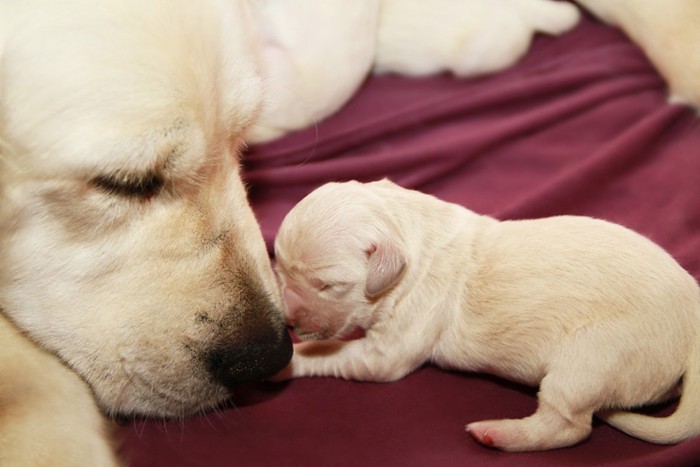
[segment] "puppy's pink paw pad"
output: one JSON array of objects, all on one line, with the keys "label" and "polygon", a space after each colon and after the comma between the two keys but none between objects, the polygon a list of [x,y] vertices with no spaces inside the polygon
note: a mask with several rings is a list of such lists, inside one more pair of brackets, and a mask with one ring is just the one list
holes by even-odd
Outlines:
[{"label": "puppy's pink paw pad", "polygon": [[508,419],[496,420],[483,421],[472,423],[467,426],[467,432],[479,443],[486,446],[506,451],[514,451],[533,450],[533,445],[532,440],[527,437],[527,428],[524,424],[523,419],[516,420]]},{"label": "puppy's pink paw pad", "polygon": [[495,447],[494,432],[486,427],[480,427],[474,424],[466,426],[466,431],[471,435],[474,440],[480,444],[490,447]]}]

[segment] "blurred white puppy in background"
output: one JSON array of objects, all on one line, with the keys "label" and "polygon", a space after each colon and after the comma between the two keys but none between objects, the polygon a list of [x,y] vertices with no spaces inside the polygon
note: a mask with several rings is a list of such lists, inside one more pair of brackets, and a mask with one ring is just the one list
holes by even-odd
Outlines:
[{"label": "blurred white puppy in background", "polygon": [[[597,414],[624,432],[651,442],[672,443],[700,434],[700,289],[695,281],[669,254],[644,237],[618,225],[586,217],[564,216],[543,219],[501,222],[418,192],[404,189],[388,181],[363,184],[355,182],[326,184],[306,197],[284,219],[275,244],[277,267],[286,303],[285,315],[303,342],[296,345],[293,361],[276,379],[304,376],[329,376],[368,381],[394,381],[427,362],[449,369],[484,372],[540,388],[536,413],[524,419],[482,421],[469,424],[466,429],[479,443],[510,451],[537,450],[567,446],[586,438],[591,430],[592,415]],[[681,379],[684,393],[674,415],[659,419],[624,411],[675,396]],[[365,338],[348,341],[337,340],[359,326],[367,331]]]},{"label": "blurred white puppy in background", "polygon": [[253,18],[259,27],[261,69],[266,78],[265,101],[258,119],[248,135],[248,140],[254,142],[268,141],[288,132],[312,125],[333,113],[347,101],[371,72],[385,73],[392,72],[415,76],[447,71],[463,77],[471,77],[499,71],[512,65],[525,55],[535,34],[540,33],[559,35],[572,29],[579,22],[580,12],[572,3],[548,0],[414,0],[343,0],[267,0],[254,3]]}]

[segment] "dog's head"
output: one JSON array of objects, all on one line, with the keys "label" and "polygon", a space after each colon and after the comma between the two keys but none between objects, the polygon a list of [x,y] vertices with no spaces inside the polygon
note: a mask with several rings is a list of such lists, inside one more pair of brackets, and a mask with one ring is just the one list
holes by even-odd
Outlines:
[{"label": "dog's head", "polygon": [[302,340],[341,338],[358,327],[366,330],[372,325],[377,304],[397,283],[402,276],[407,262],[400,231],[392,220],[392,215],[378,190],[392,189],[388,181],[365,185],[355,182],[327,184],[314,191],[293,208],[284,219],[275,242],[276,268],[283,290],[287,322]]},{"label": "dog's head", "polygon": [[131,1],[84,2],[44,3],[34,10],[30,1],[11,7],[12,21],[0,21],[0,309],[33,339],[60,357],[92,386],[99,402],[108,412],[183,415],[220,403],[237,382],[261,378],[281,370],[292,355],[281,309],[281,300],[257,222],[248,203],[237,159],[244,133],[258,111],[263,86],[257,72],[243,2]]}]

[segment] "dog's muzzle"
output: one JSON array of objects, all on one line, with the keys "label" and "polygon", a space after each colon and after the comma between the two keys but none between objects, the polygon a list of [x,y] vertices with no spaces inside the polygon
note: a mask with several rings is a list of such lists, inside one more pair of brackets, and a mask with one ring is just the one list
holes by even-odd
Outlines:
[{"label": "dog's muzzle", "polygon": [[253,340],[229,348],[219,347],[209,352],[207,359],[208,368],[216,381],[229,388],[234,387],[239,383],[262,380],[279,372],[287,365],[292,356],[292,343],[286,328],[282,326],[279,330],[271,331]]},{"label": "dog's muzzle", "polygon": [[266,296],[250,291],[246,298],[229,310],[229,316],[236,317],[233,323],[219,323],[217,334],[214,339],[215,345],[206,352],[205,357],[207,368],[216,382],[230,388],[239,383],[257,381],[276,374],[286,366],[291,359],[293,351],[292,342],[285,324],[283,314]]}]

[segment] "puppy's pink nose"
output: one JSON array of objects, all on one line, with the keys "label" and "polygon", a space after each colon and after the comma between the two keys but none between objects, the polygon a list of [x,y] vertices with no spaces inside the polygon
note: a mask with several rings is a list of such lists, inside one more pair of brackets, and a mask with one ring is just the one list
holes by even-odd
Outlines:
[{"label": "puppy's pink nose", "polygon": [[284,313],[288,324],[292,324],[295,320],[298,311],[303,308],[305,304],[304,300],[297,292],[287,286],[284,290],[284,294],[285,308]]}]

